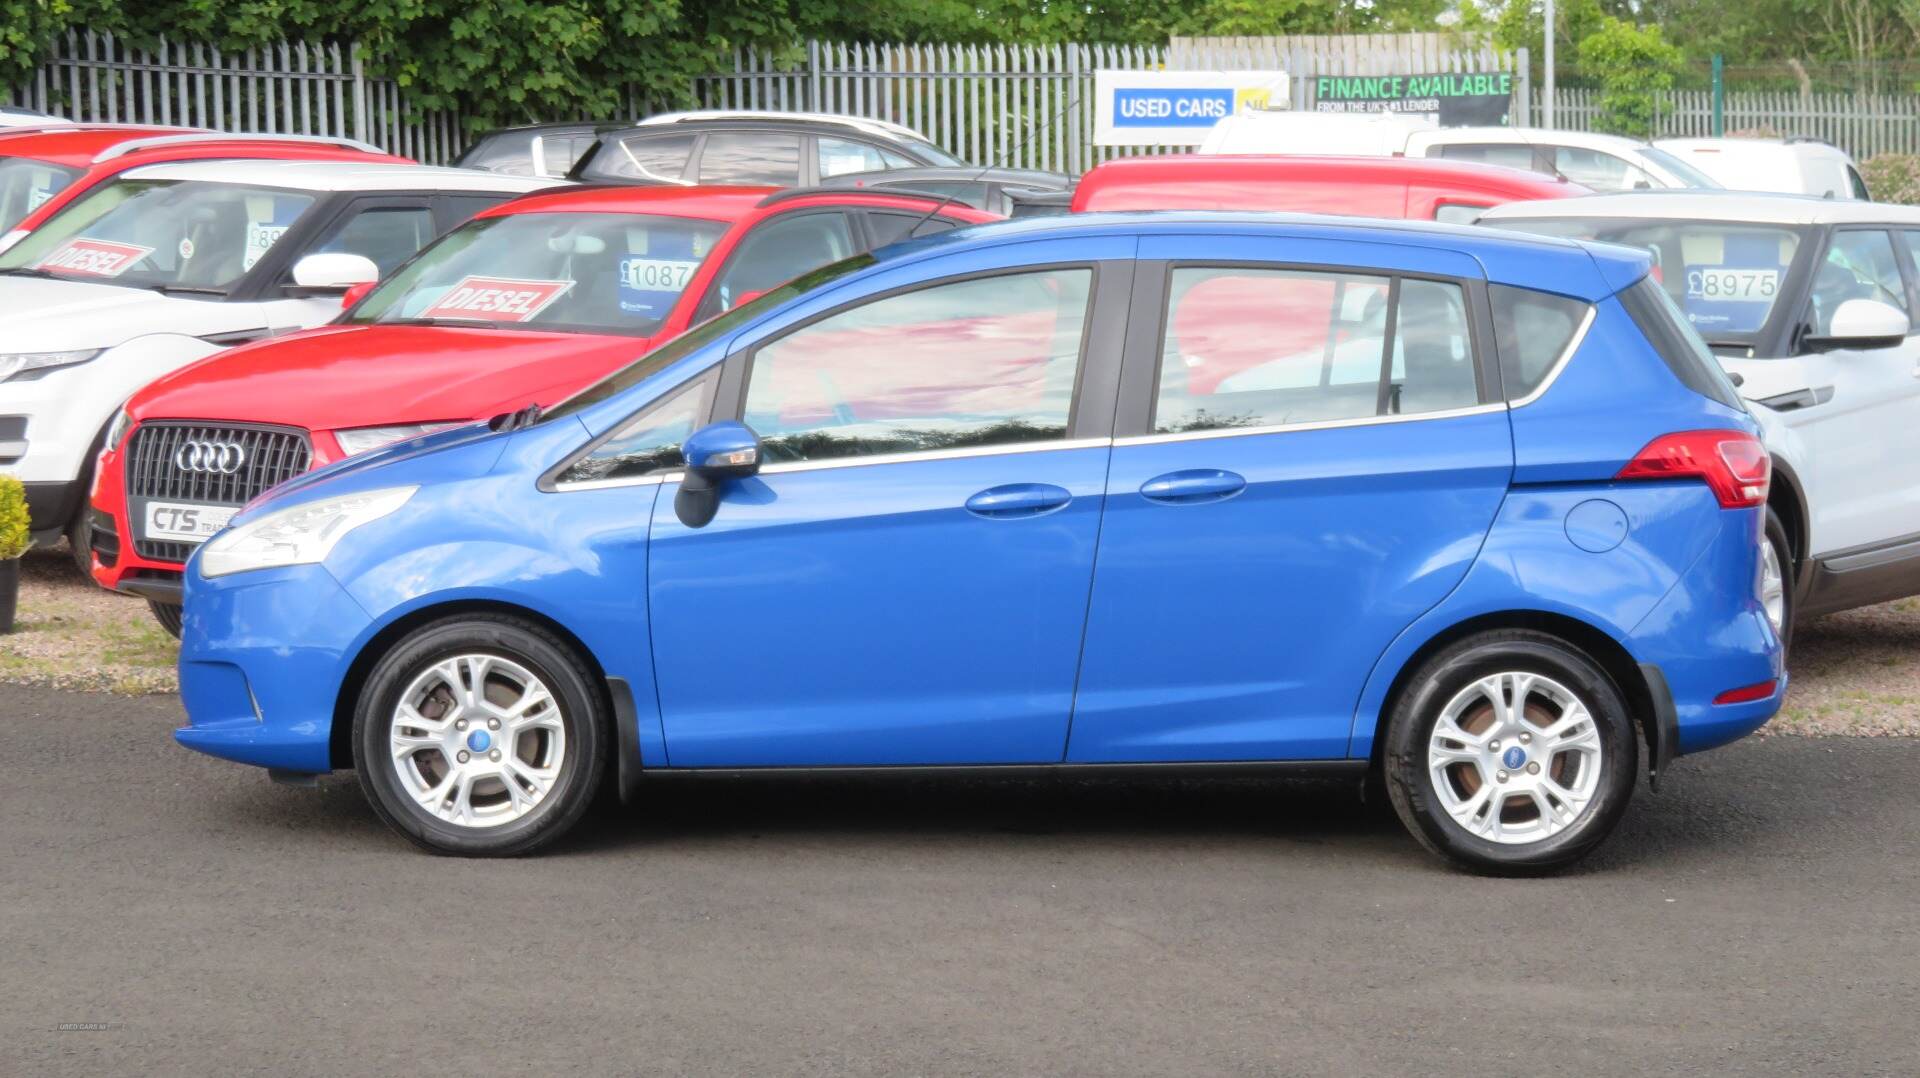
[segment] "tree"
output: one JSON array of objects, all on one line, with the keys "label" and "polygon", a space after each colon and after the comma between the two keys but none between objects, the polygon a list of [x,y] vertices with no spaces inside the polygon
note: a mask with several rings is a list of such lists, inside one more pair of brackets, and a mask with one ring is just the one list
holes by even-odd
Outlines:
[{"label": "tree", "polygon": [[1685,58],[1681,49],[1663,39],[1659,27],[1639,27],[1624,19],[1604,17],[1598,29],[1579,40],[1577,55],[1580,66],[1599,82],[1601,115],[1597,127],[1611,132],[1638,137],[1650,136],[1655,105],[1659,94],[1671,89]]}]

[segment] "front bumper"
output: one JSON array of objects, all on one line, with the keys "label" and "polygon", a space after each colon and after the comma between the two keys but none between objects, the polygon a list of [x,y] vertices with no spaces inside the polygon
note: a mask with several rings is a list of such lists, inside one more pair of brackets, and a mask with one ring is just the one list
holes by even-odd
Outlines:
[{"label": "front bumper", "polygon": [[207,581],[190,567],[185,579],[183,644],[179,665],[181,693],[189,721],[173,735],[181,745],[216,757],[285,771],[316,773],[332,769],[330,746],[337,700],[359,642],[372,620],[322,565],[307,565],[243,573]]}]

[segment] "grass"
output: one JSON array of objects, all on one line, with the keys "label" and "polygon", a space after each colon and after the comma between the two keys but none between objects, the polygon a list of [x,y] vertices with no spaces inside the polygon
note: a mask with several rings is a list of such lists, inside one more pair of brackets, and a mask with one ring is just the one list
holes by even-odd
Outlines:
[{"label": "grass", "polygon": [[63,549],[31,550],[22,562],[22,583],[14,633],[0,636],[0,682],[136,695],[177,691],[177,644],[151,617],[144,601],[107,592],[77,571]]}]

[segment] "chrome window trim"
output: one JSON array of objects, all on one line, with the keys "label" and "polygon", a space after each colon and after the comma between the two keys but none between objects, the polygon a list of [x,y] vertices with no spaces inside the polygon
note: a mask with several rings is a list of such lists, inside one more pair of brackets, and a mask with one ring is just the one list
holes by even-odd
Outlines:
[{"label": "chrome window trim", "polygon": [[[1542,397],[1554,384],[1583,342],[1597,316],[1597,305],[1589,302],[1581,323],[1541,383],[1526,395],[1508,402],[1509,407],[1516,409],[1530,404]],[[1498,351],[1496,340],[1496,356]]]},{"label": "chrome window trim", "polygon": [[1506,411],[1509,406],[1503,401],[1458,408],[1398,415],[1372,416],[1289,424],[1275,424],[1256,427],[1234,428],[1127,436],[1112,440],[1115,446],[1167,443],[1208,439],[1370,426],[1468,416]]},{"label": "chrome window trim", "polygon": [[554,483],[553,492],[562,492],[585,491],[660,485],[669,481],[678,481],[684,474],[683,469],[669,472],[654,473],[638,476],[584,481]]},{"label": "chrome window trim", "polygon": [[1104,436],[1100,437],[973,447],[933,451],[918,451],[812,461],[783,462],[766,465],[759,470],[759,474],[780,474],[840,468],[968,458],[1111,446],[1115,440]]}]

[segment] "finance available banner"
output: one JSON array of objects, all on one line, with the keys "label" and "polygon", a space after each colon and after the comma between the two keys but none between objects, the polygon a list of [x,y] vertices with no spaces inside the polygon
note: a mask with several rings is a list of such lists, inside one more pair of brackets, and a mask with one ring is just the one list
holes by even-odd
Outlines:
[{"label": "finance available banner", "polygon": [[1315,111],[1356,113],[1389,112],[1434,117],[1440,126],[1506,126],[1514,88],[1511,72],[1458,72],[1416,75],[1324,76],[1315,78]]}]

